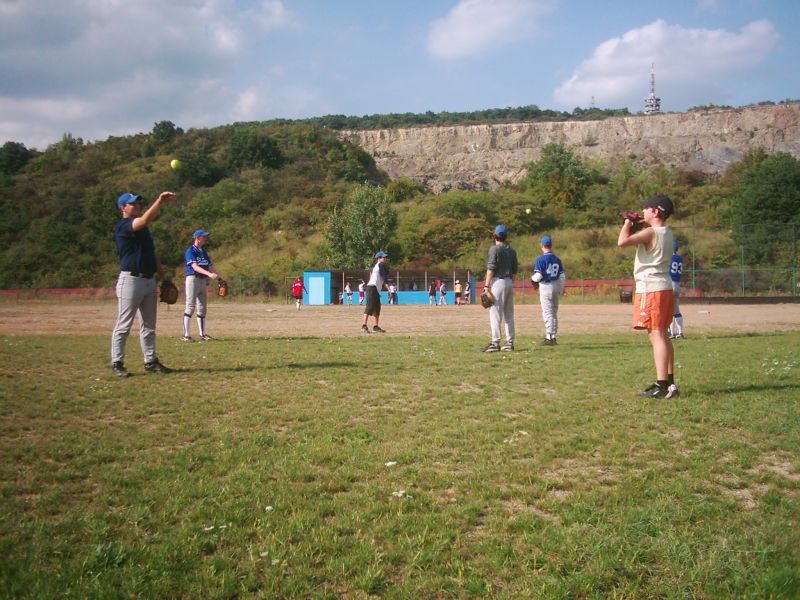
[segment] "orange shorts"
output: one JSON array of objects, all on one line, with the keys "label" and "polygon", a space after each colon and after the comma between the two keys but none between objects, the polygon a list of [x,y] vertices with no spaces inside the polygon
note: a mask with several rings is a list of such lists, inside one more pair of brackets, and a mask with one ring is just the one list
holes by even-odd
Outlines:
[{"label": "orange shorts", "polygon": [[647,330],[667,330],[672,322],[674,309],[674,292],[670,290],[653,292],[636,293],[634,299],[633,325],[634,329]]}]

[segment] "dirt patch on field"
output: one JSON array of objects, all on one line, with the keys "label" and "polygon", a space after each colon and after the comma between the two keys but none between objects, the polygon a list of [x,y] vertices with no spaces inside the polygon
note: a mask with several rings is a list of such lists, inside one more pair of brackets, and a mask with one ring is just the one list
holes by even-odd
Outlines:
[{"label": "dirt patch on field", "polygon": [[[291,305],[218,300],[210,305],[208,316],[209,333],[218,337],[269,336],[290,337],[360,335],[362,309],[357,306],[304,306],[299,312]],[[94,334],[110,334],[116,317],[116,302],[112,300],[83,302],[63,301],[9,301],[0,301],[0,335],[62,334],[67,335]],[[718,331],[757,332],[800,330],[800,304],[778,304],[774,305],[702,305],[682,307],[687,337]],[[488,331],[488,313],[478,305],[460,306],[399,305],[383,307],[381,325],[392,334],[415,336],[462,335],[486,335]],[[628,304],[566,304],[559,309],[559,333],[563,336],[576,333],[630,331],[632,307]],[[543,333],[540,306],[531,304],[515,306],[515,318],[518,334],[538,336]],[[180,336],[183,308],[180,304],[169,306],[159,306],[159,334]]]}]

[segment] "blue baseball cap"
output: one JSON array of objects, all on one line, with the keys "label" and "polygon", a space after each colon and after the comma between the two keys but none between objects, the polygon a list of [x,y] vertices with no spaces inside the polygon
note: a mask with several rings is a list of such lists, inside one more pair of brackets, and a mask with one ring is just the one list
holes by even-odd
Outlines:
[{"label": "blue baseball cap", "polygon": [[551,247],[552,245],[552,240],[550,236],[546,235],[541,238],[540,243],[542,246],[547,247]]},{"label": "blue baseball cap", "polygon": [[374,256],[375,259],[383,258],[384,257],[388,257],[388,255],[386,252],[382,251],[378,251]]},{"label": "blue baseball cap", "polygon": [[118,208],[122,208],[125,204],[132,204],[141,201],[141,196],[128,192],[127,192],[120,195],[117,200]]},{"label": "blue baseball cap", "polygon": [[501,225],[497,225],[494,231],[494,234],[497,235],[507,234],[508,233],[508,229],[507,228],[504,224],[499,224]]},{"label": "blue baseball cap", "polygon": [[209,231],[202,229],[198,229],[193,232],[193,238],[203,237],[207,237],[210,235]]}]

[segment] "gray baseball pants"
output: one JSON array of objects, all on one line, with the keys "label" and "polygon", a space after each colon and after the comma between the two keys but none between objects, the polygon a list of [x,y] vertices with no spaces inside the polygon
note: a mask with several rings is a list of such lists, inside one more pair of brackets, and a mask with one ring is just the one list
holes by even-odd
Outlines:
[{"label": "gray baseball pants", "polygon": [[186,301],[184,315],[192,316],[196,306],[198,317],[206,317],[208,301],[208,278],[202,278],[191,275],[187,275],[185,282]]},{"label": "gray baseball pants", "polygon": [[125,354],[125,345],[133,323],[134,317],[138,312],[140,324],[140,344],[145,363],[156,361],[156,339],[157,291],[155,278],[134,277],[127,272],[121,272],[117,281],[116,292],[118,300],[118,317],[112,334],[111,349],[111,362],[124,362]]},{"label": "gray baseball pants", "polygon": [[556,337],[558,330],[558,314],[559,301],[563,288],[563,283],[560,279],[546,283],[542,281],[539,286],[539,291],[542,314],[545,326],[547,339],[552,339]]},{"label": "gray baseball pants", "polygon": [[492,279],[490,288],[495,300],[494,305],[489,308],[489,312],[491,333],[491,341],[495,343],[499,344],[501,337],[501,321],[505,324],[506,339],[508,343],[513,343],[515,336],[514,313],[513,286],[513,282],[511,278],[498,278],[496,277]]},{"label": "gray baseball pants", "polygon": [[672,287],[674,295],[674,316],[681,316],[680,303],[680,298],[681,282],[677,282],[673,281],[672,283]]}]

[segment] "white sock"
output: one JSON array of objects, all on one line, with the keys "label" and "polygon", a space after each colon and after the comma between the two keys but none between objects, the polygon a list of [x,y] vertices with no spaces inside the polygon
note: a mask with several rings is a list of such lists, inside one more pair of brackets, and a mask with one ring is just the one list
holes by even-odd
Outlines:
[{"label": "white sock", "polygon": [[197,318],[198,325],[199,329],[199,333],[200,337],[202,337],[206,335],[205,328],[205,317],[202,317],[198,315]]}]

